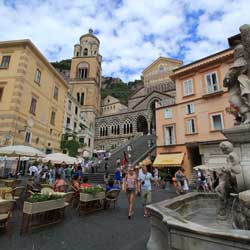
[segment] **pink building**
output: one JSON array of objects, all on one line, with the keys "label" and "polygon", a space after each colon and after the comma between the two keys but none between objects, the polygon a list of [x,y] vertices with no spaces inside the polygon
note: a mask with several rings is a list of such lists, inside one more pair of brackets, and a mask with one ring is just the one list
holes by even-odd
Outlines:
[{"label": "pink building", "polygon": [[227,89],[223,87],[223,80],[225,75],[233,61],[233,49],[228,49],[176,69],[171,77],[176,82],[176,103],[173,105],[164,105],[164,101],[156,103],[156,119],[157,123],[156,127],[157,141],[157,155],[161,154],[184,153],[182,165],[186,170],[187,175],[191,176],[192,167],[203,164],[216,166],[225,162],[225,157],[219,149],[219,143],[225,139],[221,132],[222,129],[232,127],[234,123],[234,117],[230,114],[226,113],[225,108],[229,106],[228,101],[228,94]]}]

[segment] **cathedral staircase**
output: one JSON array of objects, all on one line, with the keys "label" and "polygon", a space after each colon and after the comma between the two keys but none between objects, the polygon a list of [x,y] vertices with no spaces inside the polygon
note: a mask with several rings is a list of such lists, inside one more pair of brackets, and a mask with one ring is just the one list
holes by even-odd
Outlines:
[{"label": "cathedral staircase", "polygon": [[[108,161],[108,172],[112,179],[113,177],[114,179],[114,174],[116,166],[116,162],[118,158],[121,160],[124,158],[124,151],[128,152],[127,151],[127,146],[130,145],[132,149],[130,162],[134,166],[144,159],[155,150],[156,144],[156,139],[155,135],[143,135],[141,136],[132,138],[132,139],[127,142],[127,143],[111,152],[111,156]],[[89,182],[95,184],[104,184],[105,163],[104,159],[98,169],[98,173],[84,173],[84,176],[88,177]],[[151,141],[151,145],[149,147],[149,141]]]},{"label": "cathedral staircase", "polygon": [[[130,140],[123,146],[119,147],[119,149],[112,152],[111,151],[111,156],[108,161],[108,171],[111,173],[115,171],[116,166],[116,162],[118,158],[121,160],[124,158],[124,151],[128,152],[127,151],[127,146],[130,145],[132,149],[131,154],[131,160],[130,160],[133,166],[139,163],[139,162],[147,157],[149,153],[150,153],[155,149],[155,145],[156,139],[155,135],[144,135],[139,137],[133,138]],[[105,162],[103,161],[101,166],[101,170],[103,171]],[[148,143],[151,139],[152,144],[149,147]]]}]

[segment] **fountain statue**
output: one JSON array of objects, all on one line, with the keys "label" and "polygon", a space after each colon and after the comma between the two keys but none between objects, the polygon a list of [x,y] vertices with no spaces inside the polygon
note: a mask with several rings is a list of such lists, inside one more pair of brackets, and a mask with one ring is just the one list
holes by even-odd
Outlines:
[{"label": "fountain statue", "polygon": [[229,103],[238,121],[238,125],[228,129],[221,131],[228,141],[222,142],[220,146],[221,151],[227,155],[227,160],[225,165],[216,170],[219,176],[219,183],[214,193],[209,193],[193,192],[154,204],[147,206],[151,213],[151,232],[147,247],[148,250],[196,250],[205,249],[250,250],[250,25],[246,24],[240,27],[240,40],[234,42],[234,62],[225,77],[223,82],[225,87],[227,87],[229,92]]}]

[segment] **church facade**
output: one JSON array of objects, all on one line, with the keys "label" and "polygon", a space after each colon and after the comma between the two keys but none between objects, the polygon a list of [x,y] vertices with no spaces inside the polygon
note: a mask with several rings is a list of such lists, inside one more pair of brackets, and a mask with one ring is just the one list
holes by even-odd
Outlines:
[{"label": "church facade", "polygon": [[102,102],[101,111],[100,115],[96,118],[95,135],[95,148],[100,149],[111,150],[119,146],[135,136],[146,134],[154,133],[156,124],[155,117],[155,102],[163,102],[169,105],[174,104],[175,100],[175,84],[169,77],[172,73],[174,69],[179,67],[182,63],[181,61],[162,57],[160,57],[150,65],[143,71],[144,86],[138,89],[129,97],[128,106],[122,105],[121,109],[115,109],[114,107],[121,104],[118,99],[108,96]]}]

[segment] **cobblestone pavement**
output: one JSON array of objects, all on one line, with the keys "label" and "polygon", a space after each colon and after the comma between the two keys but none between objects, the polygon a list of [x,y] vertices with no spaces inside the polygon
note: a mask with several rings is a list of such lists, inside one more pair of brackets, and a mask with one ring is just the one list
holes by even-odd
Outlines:
[{"label": "cobblestone pavement", "polygon": [[[128,220],[127,215],[127,203],[125,194],[122,192],[120,196],[117,208],[96,212],[96,213],[79,217],[74,209],[68,212],[65,219],[62,223],[37,230],[32,232],[25,236],[21,237],[20,232],[21,212],[15,212],[13,217],[10,222],[9,229],[7,232],[0,231],[0,250],[55,250],[59,249],[80,250],[80,249],[87,250],[145,250],[147,241],[149,236],[150,226],[150,218],[143,218],[143,210],[140,201],[140,197],[136,197],[135,204],[135,215],[132,220]],[[155,202],[170,198],[176,195],[173,189],[168,191],[159,189],[153,191],[153,201]]]}]

